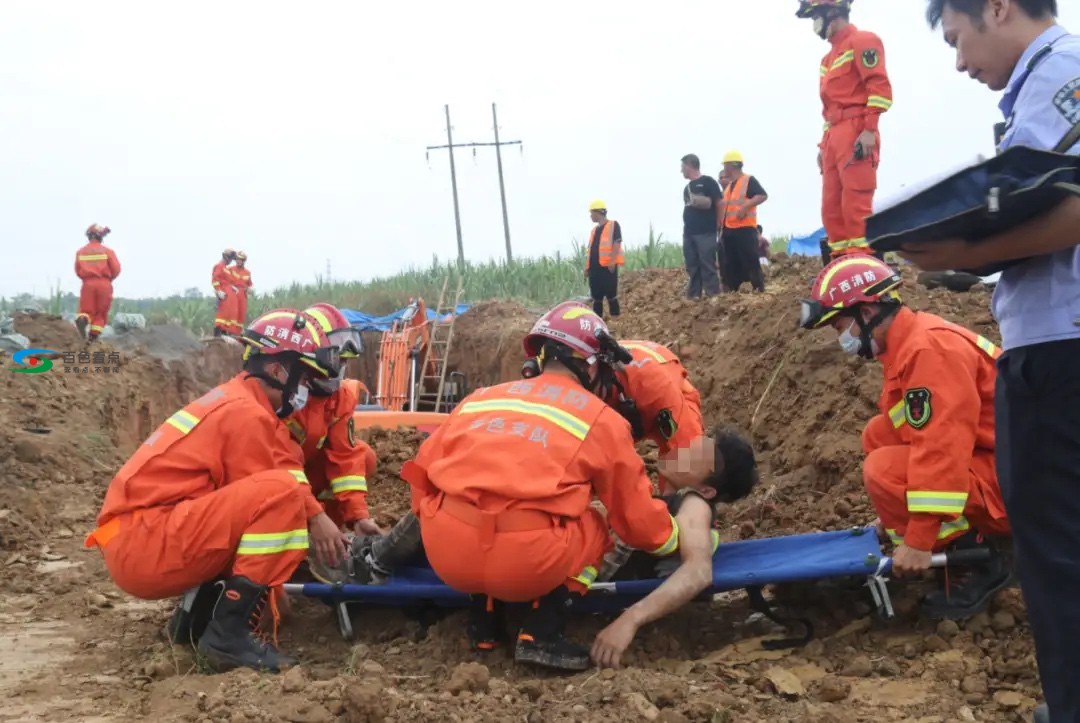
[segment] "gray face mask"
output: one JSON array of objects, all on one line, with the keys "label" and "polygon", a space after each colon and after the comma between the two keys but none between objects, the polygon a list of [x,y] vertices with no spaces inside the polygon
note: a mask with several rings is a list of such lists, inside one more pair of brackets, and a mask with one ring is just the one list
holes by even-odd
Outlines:
[{"label": "gray face mask", "polygon": [[309,389],[305,384],[300,384],[290,401],[293,408],[293,413],[298,412],[306,406],[309,395]]}]

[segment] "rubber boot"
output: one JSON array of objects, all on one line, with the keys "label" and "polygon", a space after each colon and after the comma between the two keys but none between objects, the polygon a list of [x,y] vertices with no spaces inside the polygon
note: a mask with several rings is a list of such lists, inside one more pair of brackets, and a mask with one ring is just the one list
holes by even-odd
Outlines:
[{"label": "rubber boot", "polygon": [[223,330],[219,327],[215,327],[213,331],[213,336],[216,337],[220,337],[224,335],[224,334]]},{"label": "rubber boot", "polygon": [[217,591],[215,583],[211,582],[188,590],[180,601],[169,620],[164,630],[165,637],[172,644],[187,644],[196,645],[209,623],[217,597]]},{"label": "rubber boot", "polygon": [[391,576],[394,569],[404,564],[422,548],[422,540],[419,519],[410,511],[396,523],[386,535],[364,536],[355,538],[351,547],[348,575],[350,582],[358,584],[384,584]]},{"label": "rubber boot", "polygon": [[592,299],[592,308],[595,314],[600,317],[604,319],[603,312],[603,298],[599,299]]},{"label": "rubber boot", "polygon": [[1050,723],[1050,716],[1048,706],[1045,702],[1035,707],[1032,719],[1033,723]]},{"label": "rubber boot", "polygon": [[938,574],[942,582],[942,589],[928,593],[923,599],[923,610],[930,618],[958,620],[966,619],[986,610],[996,593],[1008,586],[1013,580],[1011,566],[1003,553],[994,545],[987,543],[977,531],[972,530],[959,538],[945,550],[988,549],[991,553],[988,561],[960,568],[951,568]]},{"label": "rubber boot", "polygon": [[612,318],[616,318],[620,316],[621,310],[619,301],[617,297],[611,297],[608,301],[609,310]]},{"label": "rubber boot", "polygon": [[482,595],[471,595],[467,632],[470,643],[475,650],[482,651],[490,651],[495,649],[500,642],[504,608],[502,603],[488,596]]},{"label": "rubber boot", "polygon": [[561,586],[535,602],[518,635],[514,656],[515,662],[523,662],[568,671],[581,671],[590,668],[589,650],[566,639],[564,632],[568,608],[571,604],[570,593],[566,586]]},{"label": "rubber boot", "polygon": [[261,637],[256,631],[260,618],[268,604],[269,588],[255,583],[243,576],[233,576],[219,583],[221,591],[214,608],[212,618],[198,642],[198,650],[206,659],[212,668],[219,672],[238,667],[247,667],[260,671],[279,672],[282,667],[295,665],[296,660],[281,653],[272,642]]},{"label": "rubber boot", "polygon": [[87,339],[87,331],[89,320],[83,316],[78,316],[75,320],[75,326],[81,338],[85,340]]}]

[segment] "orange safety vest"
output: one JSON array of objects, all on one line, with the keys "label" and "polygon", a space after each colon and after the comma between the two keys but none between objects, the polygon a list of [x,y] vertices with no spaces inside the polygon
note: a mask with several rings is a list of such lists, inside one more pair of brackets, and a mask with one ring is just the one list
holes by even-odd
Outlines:
[{"label": "orange safety vest", "polygon": [[740,207],[735,201],[748,199],[748,186],[751,176],[743,173],[738,179],[728,185],[724,192],[723,198],[725,203],[724,227],[734,229],[749,227],[756,228],[757,224],[757,218],[756,207],[749,209],[745,218],[737,218],[736,214]]},{"label": "orange safety vest", "polygon": [[620,245],[617,253],[613,255],[614,246],[612,239],[614,228],[614,221],[608,220],[602,225],[594,226],[590,233],[589,251],[586,261],[586,270],[590,269],[592,245],[596,243],[599,235],[599,264],[606,268],[611,264],[613,257],[616,266],[624,266],[624,256]]}]

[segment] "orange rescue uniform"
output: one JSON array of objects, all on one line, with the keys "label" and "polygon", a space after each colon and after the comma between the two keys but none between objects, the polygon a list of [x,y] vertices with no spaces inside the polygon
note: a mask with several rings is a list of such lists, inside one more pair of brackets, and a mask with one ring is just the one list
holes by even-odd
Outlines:
[{"label": "orange rescue uniform", "polygon": [[365,388],[358,380],[343,380],[338,391],[328,397],[318,397],[311,395],[305,407],[287,420],[286,425],[294,438],[303,450],[305,472],[313,493],[323,503],[328,516],[340,526],[371,517],[366,501],[367,480],[375,472],[376,458],[374,450],[363,441],[355,438],[353,415]]},{"label": "orange rescue uniform", "polygon": [[239,374],[171,416],[146,439],[110,482],[95,530],[86,539],[85,546],[101,548],[108,571],[118,587],[138,598],[159,599],[176,596],[219,575],[242,575],[257,584],[275,587],[285,583],[305,556],[308,546],[307,520],[321,512],[301,469],[300,450],[271,408],[258,380]]},{"label": "orange rescue uniform", "polygon": [[242,331],[243,326],[246,322],[248,303],[248,291],[252,285],[250,271],[245,267],[236,266],[230,270],[237,290],[237,296],[235,304],[233,320],[238,334]]},{"label": "orange rescue uniform", "polygon": [[[651,341],[627,340],[619,343],[632,354],[634,360],[617,375],[627,394],[634,401],[643,423],[645,438],[657,443],[661,458],[687,445],[704,434],[704,425],[700,405],[700,393],[689,381],[689,374],[676,355],[664,346]],[[666,481],[661,478],[661,493],[667,493]]]},{"label": "orange rescue uniform", "polygon": [[82,283],[79,302],[79,316],[88,319],[90,335],[97,336],[102,332],[107,322],[113,296],[112,282],[121,274],[121,266],[113,249],[104,245],[101,241],[92,240],[76,251],[75,272]]},{"label": "orange rescue uniform", "polygon": [[[849,25],[830,39],[831,48],[821,63],[820,95],[823,103],[825,131],[819,146],[823,173],[822,218],[832,257],[847,254],[872,253],[865,240],[865,220],[872,212],[872,202],[877,183],[877,168],[880,156],[879,116],[890,108],[893,102],[891,85],[886,69],[884,47],[876,34]],[[861,160],[854,159],[855,144],[862,131],[873,131],[877,140],[875,148]]]},{"label": "orange rescue uniform", "polygon": [[[571,378],[544,372],[539,377],[484,388],[469,395],[421,446],[416,459],[403,466],[402,477],[412,485],[413,509],[420,519],[425,551],[434,570],[448,585],[462,591],[510,602],[536,600],[562,585],[582,593],[594,582],[604,555],[612,547],[608,525],[629,545],[661,556],[677,550],[679,528],[661,500],[651,498],[651,484],[633,444],[628,424],[618,413]],[[589,505],[595,493],[607,509],[607,521]]]},{"label": "orange rescue uniform", "polygon": [[863,470],[864,480],[870,497],[892,541],[923,551],[938,550],[973,527],[984,534],[1007,535],[1010,531],[994,465],[994,411],[995,361],[1001,351],[985,338],[927,312],[915,312],[905,307],[896,314],[887,332],[885,350],[878,358],[883,366],[885,381],[879,404],[880,414],[872,419],[863,432],[862,441],[866,457]]},{"label": "orange rescue uniform", "polygon": [[234,333],[233,321],[229,316],[232,307],[236,302],[230,298],[233,294],[233,278],[227,262],[223,260],[215,264],[212,271],[212,285],[216,294],[219,290],[225,294],[224,298],[218,298],[214,323],[215,327],[225,333]]}]

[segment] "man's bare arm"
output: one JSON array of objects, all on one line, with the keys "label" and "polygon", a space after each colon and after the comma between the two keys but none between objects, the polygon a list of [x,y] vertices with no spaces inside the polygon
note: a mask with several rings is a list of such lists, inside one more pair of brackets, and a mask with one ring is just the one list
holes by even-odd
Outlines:
[{"label": "man's bare arm", "polygon": [[626,610],[622,615],[630,616],[639,627],[659,619],[677,610],[696,597],[712,583],[712,560],[711,511],[707,502],[696,495],[690,495],[684,500],[676,518],[680,528],[679,545],[681,564],[658,588]]}]

